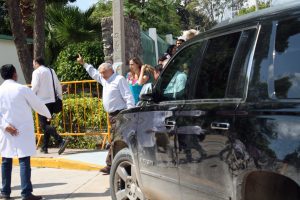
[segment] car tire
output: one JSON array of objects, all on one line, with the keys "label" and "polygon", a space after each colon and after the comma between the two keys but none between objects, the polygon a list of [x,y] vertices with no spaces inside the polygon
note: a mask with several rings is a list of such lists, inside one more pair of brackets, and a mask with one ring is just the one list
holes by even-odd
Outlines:
[{"label": "car tire", "polygon": [[143,193],[139,186],[139,185],[136,174],[136,169],[134,165],[133,166],[133,161],[132,156],[128,148],[125,148],[118,152],[115,157],[113,161],[110,173],[110,187],[112,200],[145,200],[144,194]]}]

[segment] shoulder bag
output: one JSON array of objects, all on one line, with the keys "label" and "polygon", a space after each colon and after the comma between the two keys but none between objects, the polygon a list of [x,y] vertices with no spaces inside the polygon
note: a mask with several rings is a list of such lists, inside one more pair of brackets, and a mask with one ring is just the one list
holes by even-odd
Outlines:
[{"label": "shoulder bag", "polygon": [[58,96],[55,90],[55,86],[54,82],[53,75],[51,68],[49,68],[51,73],[53,86],[54,94],[55,98],[55,102],[52,103],[52,112],[54,113],[58,113],[62,111],[63,105],[62,101]]}]

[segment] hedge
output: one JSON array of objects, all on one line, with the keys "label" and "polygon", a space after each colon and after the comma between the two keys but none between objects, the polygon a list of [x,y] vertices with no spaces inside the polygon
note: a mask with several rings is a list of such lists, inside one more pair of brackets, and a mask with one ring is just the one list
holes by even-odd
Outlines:
[{"label": "hedge", "polygon": [[[56,114],[51,123],[55,126],[58,133],[71,133],[82,132],[80,133],[89,132],[100,132],[100,124],[103,132],[107,130],[107,117],[106,113],[103,108],[102,101],[95,97],[81,97],[72,95],[72,98],[64,97],[63,103],[63,107],[64,111],[60,113]],[[70,143],[68,144],[68,148],[87,149],[96,149],[100,147],[103,137],[101,136],[68,136]],[[51,136],[49,147],[58,147],[53,138]],[[63,120],[63,115],[64,117],[65,120]]]},{"label": "hedge", "polygon": [[55,66],[56,72],[61,81],[70,81],[87,80],[91,79],[82,65],[78,64],[76,60],[79,53],[83,57],[85,62],[91,64],[97,68],[104,61],[103,46],[101,42],[96,41],[92,42],[86,42],[71,44],[67,46],[60,52],[56,62],[55,61]]}]

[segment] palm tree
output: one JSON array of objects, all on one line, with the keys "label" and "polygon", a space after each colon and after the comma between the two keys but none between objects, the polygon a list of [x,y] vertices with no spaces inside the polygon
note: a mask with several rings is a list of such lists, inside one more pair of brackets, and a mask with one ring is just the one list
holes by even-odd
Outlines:
[{"label": "palm tree", "polygon": [[94,6],[85,12],[81,12],[78,7],[66,6],[62,7],[54,4],[47,7],[46,18],[46,30],[47,34],[46,43],[46,50],[49,57],[50,62],[54,61],[62,49],[69,44],[81,42],[86,41],[92,41],[96,39],[101,40],[101,27],[99,23],[94,23],[91,19],[92,14],[94,10]]},{"label": "palm tree", "polygon": [[44,57],[45,51],[44,52],[45,46],[45,12],[46,4],[45,0],[35,0],[35,4],[34,21],[34,58],[40,57]]},{"label": "palm tree", "polygon": [[30,0],[20,0],[20,5],[21,13],[23,28],[27,37],[30,38],[34,37],[33,36],[33,26],[32,28],[33,21],[34,5],[34,1]]},{"label": "palm tree", "polygon": [[[34,58],[39,57],[39,56],[44,57],[45,53],[45,16],[46,6],[46,2],[49,4],[55,4],[61,7],[63,7],[68,1],[71,2],[77,1],[75,0],[35,0],[34,20],[34,32],[33,30],[34,38]],[[32,0],[21,0],[27,2]]]},{"label": "palm tree", "polygon": [[[7,7],[10,24],[12,33],[14,37],[14,42],[16,47],[19,61],[27,84],[31,82],[32,68],[32,55],[28,47],[26,39],[28,37],[32,37],[32,33],[34,36],[34,50],[35,48],[34,55],[37,56],[44,56],[44,41],[45,43],[44,34],[44,20],[45,6],[46,0],[35,0],[34,2],[31,0],[5,0]],[[69,2],[73,2],[77,0],[47,0],[47,3],[57,3],[62,6]],[[35,15],[34,26],[34,31],[32,30],[33,18],[32,13],[36,14]],[[33,11],[34,3],[35,3],[35,11]]]}]

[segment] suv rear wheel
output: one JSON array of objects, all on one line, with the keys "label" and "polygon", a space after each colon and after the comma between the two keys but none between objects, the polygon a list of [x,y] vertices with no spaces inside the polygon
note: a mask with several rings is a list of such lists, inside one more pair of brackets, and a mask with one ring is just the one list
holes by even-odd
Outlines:
[{"label": "suv rear wheel", "polygon": [[110,181],[111,195],[113,200],[145,200],[144,195],[141,190],[138,183],[136,175],[136,170],[134,165],[133,164],[132,157],[128,148],[125,148],[118,152],[113,161],[112,167],[110,173]]}]

